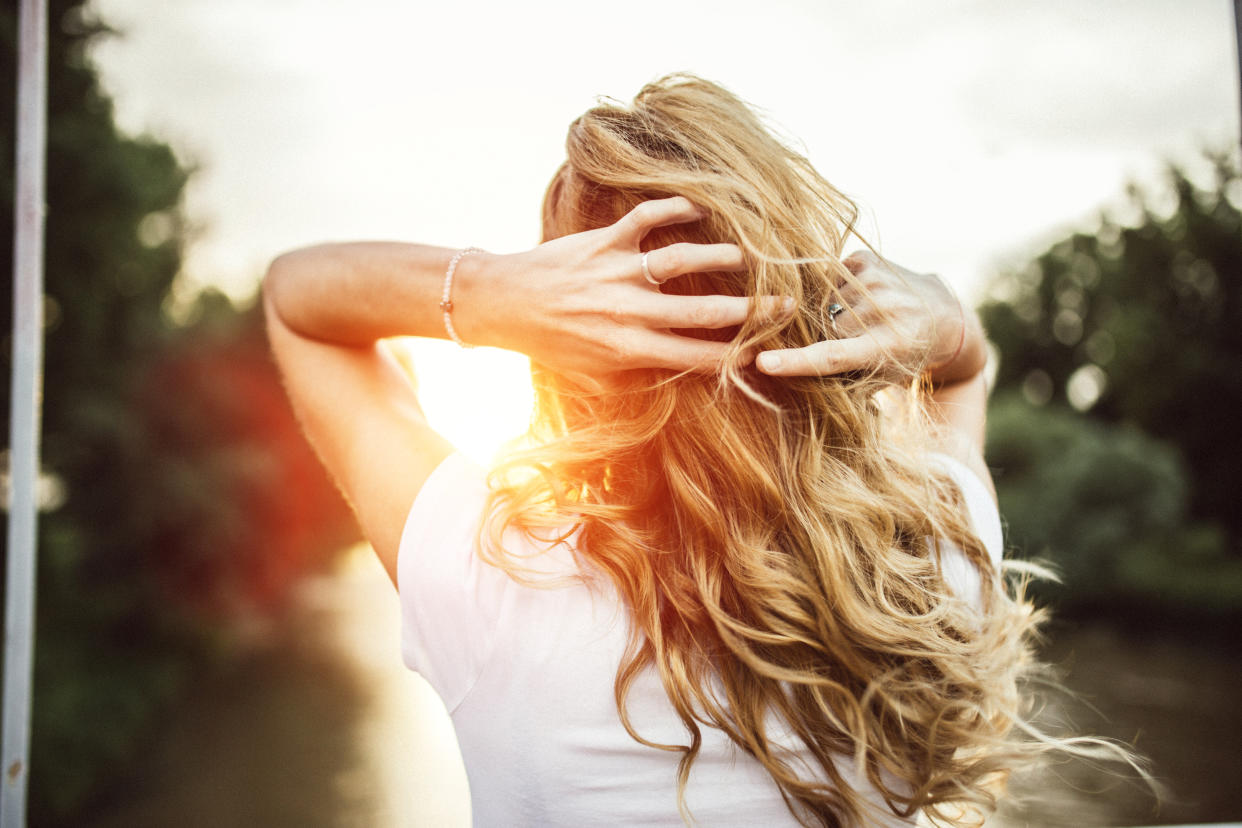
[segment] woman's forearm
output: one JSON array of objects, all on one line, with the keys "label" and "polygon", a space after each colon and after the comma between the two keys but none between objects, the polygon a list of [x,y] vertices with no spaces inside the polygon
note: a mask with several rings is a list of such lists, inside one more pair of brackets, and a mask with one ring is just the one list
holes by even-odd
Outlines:
[{"label": "woman's forearm", "polygon": [[[268,304],[290,330],[306,338],[343,345],[363,346],[381,339],[398,336],[447,337],[441,303],[447,267],[457,250],[432,246],[392,242],[325,243],[285,253],[272,262],[263,284]],[[494,344],[487,326],[479,324],[479,315],[486,303],[477,301],[478,285],[494,256],[473,252],[459,261],[453,284],[454,322],[465,337],[467,330],[472,344]]]},{"label": "woman's forearm", "polygon": [[[715,371],[728,354],[730,344],[679,335],[673,330],[718,328],[742,324],[754,310],[768,314],[783,313],[780,297],[699,296],[663,294],[658,284],[692,272],[745,270],[742,251],[733,244],[680,244],[643,253],[640,244],[651,229],[701,219],[701,213],[687,199],[676,197],[643,203],[613,225],[551,240],[525,252],[506,254],[471,253],[460,259],[451,285],[451,322],[464,343],[512,349],[562,373],[597,378],[636,368]],[[441,303],[449,264],[457,251],[440,247],[388,242],[322,244],[283,254],[271,264],[264,285],[267,312],[292,333],[307,339],[347,346],[364,346],[381,339],[398,336],[448,337]]]}]

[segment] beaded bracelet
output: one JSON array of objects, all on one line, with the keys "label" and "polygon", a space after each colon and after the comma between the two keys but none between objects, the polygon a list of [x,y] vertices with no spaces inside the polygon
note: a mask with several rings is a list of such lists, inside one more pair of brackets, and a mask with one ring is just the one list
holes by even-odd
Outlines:
[{"label": "beaded bracelet", "polygon": [[476,247],[469,247],[459,251],[453,255],[448,264],[444,280],[442,295],[439,307],[443,314],[444,325],[450,339],[462,348],[470,348],[475,347],[464,342],[458,334],[453,324],[451,316],[453,305],[451,300],[452,284],[456,269],[461,259],[469,253],[482,253],[486,251]]}]

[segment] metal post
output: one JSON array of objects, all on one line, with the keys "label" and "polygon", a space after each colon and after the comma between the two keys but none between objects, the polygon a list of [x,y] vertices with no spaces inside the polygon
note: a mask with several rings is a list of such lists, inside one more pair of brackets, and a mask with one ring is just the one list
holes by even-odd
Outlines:
[{"label": "metal post", "polygon": [[10,494],[8,526],[3,713],[3,782],[0,788],[0,828],[20,828],[26,823],[26,797],[29,769],[30,714],[35,596],[38,459],[42,374],[43,242],[47,72],[47,0],[20,0],[16,144],[12,367],[10,442]]},{"label": "metal post", "polygon": [[[1238,63],[1239,97],[1240,104],[1242,104],[1242,0],[1234,0],[1233,4],[1235,21],[1235,46]],[[1240,109],[1240,123],[1242,123],[1242,109]],[[1240,133],[1240,140],[1242,140],[1242,133]]]}]

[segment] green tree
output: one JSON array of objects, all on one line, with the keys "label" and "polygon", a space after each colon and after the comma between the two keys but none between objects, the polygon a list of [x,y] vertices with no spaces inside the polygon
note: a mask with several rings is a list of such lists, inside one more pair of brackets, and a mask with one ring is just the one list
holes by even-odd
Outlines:
[{"label": "green tree", "polygon": [[1242,554],[1242,509],[1237,509],[1233,475],[1242,463],[1242,431],[1237,425],[1242,399],[1242,218],[1239,208],[1242,180],[1234,153],[1204,153],[1214,179],[1206,189],[1198,188],[1183,170],[1171,166],[1167,175],[1172,208],[1157,211],[1150,197],[1133,188],[1130,197],[1141,218],[1132,226],[1120,226],[1106,215],[1096,233],[1075,233],[1052,246],[1025,269],[999,278],[980,314],[1001,355],[997,384],[999,391],[1022,389],[1029,399],[1056,405],[1072,404],[1098,421],[1129,424],[1178,448],[1189,470],[1191,514],[1226,527],[1234,553]]},{"label": "green tree", "polygon": [[[47,322],[42,464],[63,483],[64,498],[41,516],[31,786],[31,824],[67,824],[105,777],[133,759],[140,740],[192,674],[208,663],[213,632],[206,624],[236,610],[278,606],[293,579],[348,535],[346,511],[300,439],[272,368],[257,313],[240,314],[220,295],[201,296],[194,326],[175,326],[162,311],[181,264],[186,232],[181,200],[190,173],[162,141],[126,136],[114,124],[112,106],[88,57],[90,41],[108,32],[78,0],[51,0],[50,11],[46,258]],[[16,4],[9,0],[0,14],[0,227],[12,227]],[[11,262],[11,235],[0,232],[0,261]],[[0,310],[11,321],[11,296],[4,290]],[[8,381],[0,393],[8,417]],[[7,346],[2,368],[11,369]]]},{"label": "green tree", "polygon": [[[87,59],[87,44],[104,29],[87,17],[80,3],[52,0],[50,8],[45,284],[47,311],[42,453],[44,466],[66,484],[66,502],[41,520],[31,794],[31,814],[36,823],[65,812],[88,792],[99,765],[123,758],[127,740],[157,699],[167,695],[175,676],[169,662],[150,658],[124,659],[128,634],[151,642],[150,651],[163,649],[149,622],[134,611],[140,596],[110,587],[117,572],[134,571],[134,551],[125,541],[132,522],[142,519],[125,506],[133,451],[140,439],[136,417],[124,404],[133,367],[168,335],[159,306],[180,265],[182,240],[176,224],[187,174],[167,145],[121,136],[113,121],[111,105]],[[16,4],[8,1],[0,18],[0,67],[3,194],[0,203],[0,227],[12,228]],[[140,239],[138,229],[152,215],[166,216],[171,225],[163,238]],[[11,262],[11,236],[0,232],[0,261]],[[11,321],[11,295],[4,291],[0,311]],[[92,642],[82,633],[93,626],[101,638]],[[4,411],[8,414],[8,383],[3,384]],[[6,347],[3,369],[11,370]]]}]

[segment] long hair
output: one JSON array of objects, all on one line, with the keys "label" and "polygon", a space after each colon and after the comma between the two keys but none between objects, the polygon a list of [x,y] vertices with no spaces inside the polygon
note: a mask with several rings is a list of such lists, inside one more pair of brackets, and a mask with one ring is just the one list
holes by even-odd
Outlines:
[{"label": "long hair", "polygon": [[[747,255],[747,271],[693,274],[666,283],[666,292],[795,297],[792,319],[754,313],[738,329],[704,333],[734,343],[717,375],[632,370],[602,391],[536,365],[535,447],[512,455],[497,468],[481,548],[486,558],[523,578],[524,563],[504,553],[502,534],[515,528],[545,542],[574,537],[581,557],[610,580],[630,611],[630,642],[614,683],[621,720],[637,742],[681,753],[677,777],[680,807],[705,726],[719,728],[770,772],[792,813],[806,825],[866,825],[868,805],[840,768],[852,764],[898,815],[926,814],[956,823],[991,809],[1011,767],[1046,747],[1029,725],[1019,685],[1035,666],[1028,643],[1040,614],[1008,589],[968,523],[960,491],[926,456],[926,431],[915,417],[894,417],[878,396],[893,380],[867,372],[835,377],[773,378],[758,373],[741,355],[750,347],[798,347],[835,337],[825,309],[854,278],[840,260],[857,211],[806,159],[775,137],[747,105],[719,86],[689,75],[673,75],[646,86],[629,107],[605,102],[578,118],[569,129],[566,160],[549,187],[542,216],[545,239],[612,224],[642,200],[681,194],[706,211],[701,221],[652,231],[643,246],[654,249],[676,241],[737,243]],[[637,674],[653,667],[688,734],[684,745],[655,744],[634,729],[627,714],[626,696]],[[950,590],[940,572],[941,543],[959,548],[982,574],[982,609]],[[896,391],[914,404],[921,390],[914,372]]]}]

